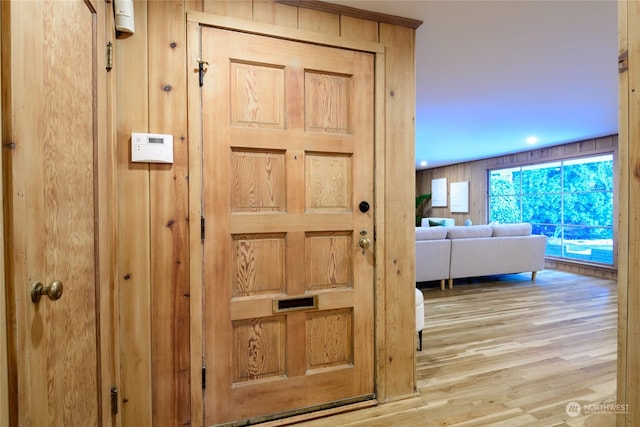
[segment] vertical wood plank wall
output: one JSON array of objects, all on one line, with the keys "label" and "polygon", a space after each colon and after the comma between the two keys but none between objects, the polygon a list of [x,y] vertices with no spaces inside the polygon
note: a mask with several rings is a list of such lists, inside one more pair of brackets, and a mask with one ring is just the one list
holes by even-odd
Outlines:
[{"label": "vertical wood plank wall", "polygon": [[620,248],[618,285],[619,289],[619,301],[617,387],[617,403],[628,405],[626,413],[618,414],[617,426],[631,426],[640,424],[640,360],[636,354],[640,346],[640,218],[640,136],[640,43],[640,1],[619,1],[619,55],[628,52],[628,69],[620,71],[620,97],[619,138],[621,165],[620,176]]},{"label": "vertical wood plank wall", "polygon": [[[8,382],[9,376],[8,367],[7,326],[7,313],[6,296],[4,256],[4,226],[0,230],[0,330],[0,427],[9,427],[9,388]],[[3,179],[4,175],[3,161],[0,161],[0,189],[4,189],[4,183]],[[0,210],[0,224],[4,224],[4,208]],[[0,194],[0,206],[4,207],[4,190]],[[2,41],[0,38],[0,57],[2,57]],[[0,22],[2,22],[2,8],[0,8]],[[2,83],[0,78],[0,93],[2,93]],[[2,123],[2,112],[0,112],[0,123]],[[3,30],[2,26],[0,24],[0,30]]]},{"label": "vertical wood plank wall", "polygon": [[175,420],[175,425],[185,425],[190,419],[189,288],[188,156],[187,129],[186,29],[185,11],[182,2],[165,1],[159,2],[152,1],[148,3],[149,123],[150,130],[174,135],[174,165],[155,165],[150,168],[151,294],[152,380],[154,420]]},{"label": "vertical wood plank wall", "polygon": [[[431,179],[447,178],[447,187],[453,182],[469,181],[469,213],[450,213],[450,206],[444,207],[428,207],[427,216],[455,218],[456,225],[462,225],[467,218],[475,224],[486,224],[488,219],[487,203],[488,187],[488,178],[487,173],[489,169],[514,167],[539,162],[552,161],[575,157],[594,155],[605,153],[613,153],[617,168],[618,146],[618,135],[586,140],[553,147],[536,149],[514,154],[467,162],[436,168],[424,170],[416,172],[416,195],[431,192]],[[547,260],[545,264],[547,268],[559,269],[576,273],[611,279],[617,279],[616,269],[594,267],[586,265]],[[614,213],[617,213],[617,197],[614,201]],[[615,229],[618,221],[614,221]]]},{"label": "vertical wood plank wall", "polygon": [[[124,425],[149,425],[165,421],[170,425],[184,425],[190,421],[189,298],[188,188],[186,82],[186,26],[184,5],[180,2],[136,2],[134,11],[136,30],[135,35],[117,41],[116,54],[118,117],[119,270],[120,344],[122,419]],[[130,163],[130,132],[166,133],[174,135],[174,165]]]},{"label": "vertical wood plank wall", "polygon": [[143,163],[137,164],[130,163],[130,132],[149,132],[149,78],[147,58],[147,3],[135,2],[134,12],[136,36],[116,40],[114,68],[112,72],[117,76],[116,92],[117,112],[116,119],[117,137],[118,231],[118,308],[120,356],[120,384],[122,426],[152,425],[151,317],[150,210],[149,166]]},{"label": "vertical wood plank wall", "polygon": [[[377,322],[378,352],[377,379],[379,400],[388,401],[410,395],[415,391],[414,306],[414,257],[412,241],[413,174],[408,166],[414,163],[414,118],[415,112],[414,29],[263,0],[232,1],[190,0],[182,1],[135,1],[135,35],[116,40],[117,109],[118,169],[118,267],[122,425],[172,425],[199,424],[201,420],[190,420],[190,387],[199,387],[190,383],[189,312],[189,282],[188,153],[187,122],[186,11],[191,10],[380,43],[386,45],[387,65],[385,124],[376,127],[386,130],[387,145],[384,184],[391,199],[377,200],[376,205],[387,220],[384,233],[394,238],[386,240],[385,258],[377,261],[387,275],[377,278],[378,293],[384,295],[383,317]],[[174,165],[131,164],[129,152],[130,132],[168,133],[174,135]],[[395,331],[384,336],[384,330]]]},{"label": "vertical wood plank wall", "polygon": [[[386,352],[378,367],[378,386],[385,401],[402,397],[415,388],[415,353],[397,350],[415,348],[415,315],[408,307],[415,303],[415,285],[414,220],[413,209],[405,210],[402,206],[414,206],[413,192],[410,187],[415,175],[406,160],[415,159],[415,64],[414,60],[415,40],[414,30],[380,23],[379,28],[379,42],[388,47],[386,52],[385,121],[386,151],[384,155],[385,197],[383,202],[384,210],[385,259],[377,261],[384,264],[384,306],[386,323],[379,329],[387,340],[380,350]],[[411,315],[411,335],[395,333],[396,328],[407,325],[407,314]]]}]

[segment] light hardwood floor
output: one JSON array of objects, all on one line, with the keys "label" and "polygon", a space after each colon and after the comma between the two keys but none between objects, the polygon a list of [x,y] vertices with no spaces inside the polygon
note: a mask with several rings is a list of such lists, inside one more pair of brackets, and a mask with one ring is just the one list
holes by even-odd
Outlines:
[{"label": "light hardwood floor", "polygon": [[[531,282],[529,274],[506,275],[480,279],[456,281],[453,290],[440,291],[438,283],[419,284],[425,296],[425,323],[423,349],[417,356],[418,397],[298,424],[312,426],[368,426],[592,426],[603,427],[615,425],[615,416],[611,407],[589,405],[615,404],[616,372],[617,285],[615,281],[584,276],[553,270],[539,272],[535,282]],[[568,415],[566,408],[570,402],[576,402],[581,415],[573,417]]]}]

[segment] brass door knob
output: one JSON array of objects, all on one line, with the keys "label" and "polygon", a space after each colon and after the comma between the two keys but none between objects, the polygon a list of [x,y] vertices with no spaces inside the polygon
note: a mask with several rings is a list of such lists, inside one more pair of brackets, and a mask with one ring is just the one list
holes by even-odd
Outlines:
[{"label": "brass door knob", "polygon": [[63,283],[57,280],[52,282],[51,282],[49,286],[43,286],[41,282],[37,282],[32,285],[31,294],[31,298],[33,303],[38,303],[42,295],[46,295],[50,300],[55,301],[59,299],[62,295],[63,291]]},{"label": "brass door knob", "polygon": [[371,243],[370,239],[366,238],[362,238],[359,240],[359,244],[363,249],[367,249],[371,244]]}]

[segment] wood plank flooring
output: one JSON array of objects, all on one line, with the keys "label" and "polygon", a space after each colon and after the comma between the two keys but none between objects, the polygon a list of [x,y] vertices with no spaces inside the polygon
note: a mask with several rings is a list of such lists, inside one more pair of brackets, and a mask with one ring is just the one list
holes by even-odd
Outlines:
[{"label": "wood plank flooring", "polygon": [[[417,353],[417,373],[419,397],[319,419],[298,424],[314,427],[359,426],[375,427],[398,426],[615,426],[615,414],[613,408],[599,405],[615,404],[616,381],[617,285],[615,281],[584,276],[553,270],[546,270],[539,273],[535,282],[531,282],[529,274],[504,275],[472,280],[456,280],[453,290],[441,291],[437,282],[419,284],[425,296],[425,322],[423,351]],[[579,416],[568,416],[567,405],[576,402],[573,408],[580,411]]]}]

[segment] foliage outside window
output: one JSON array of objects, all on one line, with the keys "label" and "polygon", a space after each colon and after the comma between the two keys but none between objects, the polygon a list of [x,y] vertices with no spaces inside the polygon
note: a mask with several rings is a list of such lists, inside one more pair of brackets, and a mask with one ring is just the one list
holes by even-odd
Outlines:
[{"label": "foliage outside window", "polygon": [[613,265],[613,154],[597,156],[581,158],[489,171],[489,221],[504,223],[530,222],[534,233],[548,236],[546,255],[554,257]]}]

